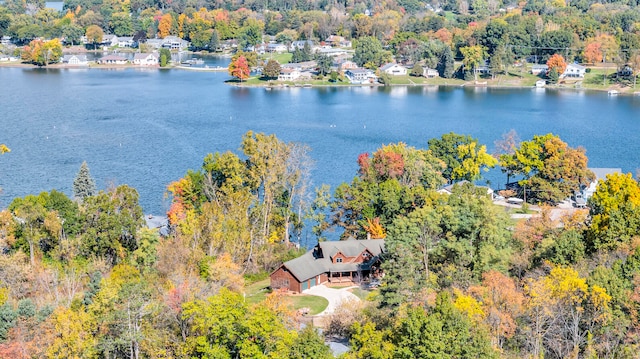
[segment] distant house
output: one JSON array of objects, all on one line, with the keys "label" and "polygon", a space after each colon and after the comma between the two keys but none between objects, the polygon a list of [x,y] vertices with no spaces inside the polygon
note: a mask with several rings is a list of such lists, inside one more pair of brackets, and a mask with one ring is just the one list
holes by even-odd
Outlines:
[{"label": "distant house", "polygon": [[618,70],[618,74],[621,76],[632,76],[634,72],[633,68],[628,64],[627,64]]},{"label": "distant house", "polygon": [[128,59],[124,57],[117,55],[108,55],[99,59],[98,62],[100,64],[115,64],[120,65],[128,63]]},{"label": "distant house", "polygon": [[296,70],[302,71],[315,69],[317,66],[317,62],[312,60],[313,61],[308,61],[297,63],[288,63],[281,65],[281,68],[298,69]]},{"label": "distant house", "polygon": [[133,62],[135,65],[146,66],[154,66],[159,64],[159,62],[158,55],[154,53],[138,53],[134,54]]},{"label": "distant house", "polygon": [[117,46],[118,44],[118,38],[116,35],[110,34],[106,34],[104,35],[103,36],[102,41],[100,44],[104,47],[110,47]]},{"label": "distant house", "polygon": [[163,43],[163,39],[147,39],[145,43],[148,47],[150,47],[154,49],[159,49],[161,48]]},{"label": "distant house", "polygon": [[490,72],[489,64],[487,60],[485,60],[477,66],[475,70],[477,72],[475,73],[484,74],[489,74]]},{"label": "distant house", "polygon": [[407,75],[407,68],[396,63],[389,63],[380,67],[380,71],[394,76]]},{"label": "distant house", "polygon": [[267,46],[267,52],[274,53],[283,53],[288,51],[286,50],[288,50],[286,45],[279,43],[269,43]]},{"label": "distant house", "polygon": [[345,50],[336,48],[326,47],[321,47],[313,52],[329,56],[334,58],[337,57],[346,55],[349,53]]},{"label": "distant house", "polygon": [[350,40],[346,40],[344,37],[335,35],[330,35],[325,41],[326,44],[333,47],[344,47],[348,48],[352,47],[352,43]]},{"label": "distant house", "polygon": [[546,74],[548,70],[548,66],[545,64],[533,64],[531,69],[531,73],[534,75],[540,75],[540,74],[544,75]]},{"label": "distant house", "polygon": [[348,60],[344,60],[346,61],[343,61],[336,63],[336,66],[339,71],[345,71],[349,69],[354,69],[358,68],[357,64],[355,62]]},{"label": "distant house", "polygon": [[87,55],[64,55],[62,59],[62,63],[74,66],[84,66],[88,65]]},{"label": "distant house", "polygon": [[606,180],[607,175],[618,173],[622,173],[622,168],[589,168],[595,175],[595,179],[582,191],[584,195],[585,200],[591,197],[595,191],[599,182]]},{"label": "distant house", "polygon": [[168,36],[163,39],[162,43],[162,47],[171,49],[172,50],[177,50],[184,49],[189,47],[189,42],[178,37],[174,36]]},{"label": "distant house", "polygon": [[355,84],[374,83],[377,79],[377,78],[373,71],[365,68],[357,68],[355,69],[349,69],[345,71],[345,75],[351,83]]},{"label": "distant house", "polygon": [[565,71],[562,75],[562,77],[577,78],[584,78],[584,76],[586,72],[586,67],[578,64],[577,64],[572,63],[567,65]]},{"label": "distant house", "polygon": [[344,241],[331,241],[321,242],[302,256],[284,263],[270,274],[271,287],[275,290],[280,289],[299,293],[314,286],[326,283],[340,283],[345,282],[358,283],[364,279],[380,275],[380,256],[384,251],[384,239],[362,240],[349,239]]},{"label": "distant house", "polygon": [[423,73],[422,75],[427,78],[434,78],[439,77],[439,74],[437,70],[427,67],[423,67]]},{"label": "distant house", "polygon": [[11,43],[11,37],[6,35],[1,37],[0,38],[0,44],[3,45],[10,45]]},{"label": "distant house", "polygon": [[281,68],[280,75],[279,73],[278,80],[281,81],[294,81],[300,78],[301,73],[298,69],[288,68]]},{"label": "distant house", "polygon": [[125,47],[132,47],[134,46],[134,42],[133,37],[118,37],[118,47],[122,48]]},{"label": "distant house", "polygon": [[309,49],[313,52],[317,49],[317,47],[312,40],[299,40],[291,42],[290,51],[295,51],[296,49],[300,50],[304,49],[305,45],[308,45]]}]

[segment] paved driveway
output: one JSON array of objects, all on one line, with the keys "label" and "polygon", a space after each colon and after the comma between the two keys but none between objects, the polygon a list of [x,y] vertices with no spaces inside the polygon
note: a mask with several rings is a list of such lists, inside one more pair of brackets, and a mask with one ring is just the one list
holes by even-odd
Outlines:
[{"label": "paved driveway", "polygon": [[333,313],[338,306],[344,301],[350,300],[361,301],[358,297],[348,290],[355,287],[353,287],[338,289],[329,288],[324,285],[319,285],[303,291],[304,294],[314,295],[323,297],[327,299],[329,303],[326,309],[317,315],[327,315]]}]

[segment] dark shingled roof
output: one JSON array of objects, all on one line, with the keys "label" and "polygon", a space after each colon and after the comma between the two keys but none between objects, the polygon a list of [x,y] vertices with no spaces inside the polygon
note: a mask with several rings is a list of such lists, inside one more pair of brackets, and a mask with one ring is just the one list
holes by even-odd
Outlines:
[{"label": "dark shingled roof", "polygon": [[[352,239],[343,241],[334,241],[320,242],[318,246],[299,257],[282,264],[301,282],[320,274],[332,271],[336,272],[341,271],[357,271],[359,263],[332,263],[330,258],[339,252],[348,257],[356,257],[366,249],[374,256],[380,255],[384,250],[384,239],[366,240],[356,240]],[[360,269],[369,269],[366,263]],[[321,253],[316,249],[319,247]]]}]

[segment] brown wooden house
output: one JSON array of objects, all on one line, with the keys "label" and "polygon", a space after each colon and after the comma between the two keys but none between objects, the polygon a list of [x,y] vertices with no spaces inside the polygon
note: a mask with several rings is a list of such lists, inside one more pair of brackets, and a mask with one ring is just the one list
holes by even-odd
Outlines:
[{"label": "brown wooden house", "polygon": [[333,241],[321,242],[302,256],[284,263],[271,273],[270,278],[272,289],[283,289],[298,293],[317,285],[325,283],[348,282],[358,283],[363,279],[368,277],[379,270],[380,255],[384,250],[384,239],[366,240],[349,239],[344,241]]}]

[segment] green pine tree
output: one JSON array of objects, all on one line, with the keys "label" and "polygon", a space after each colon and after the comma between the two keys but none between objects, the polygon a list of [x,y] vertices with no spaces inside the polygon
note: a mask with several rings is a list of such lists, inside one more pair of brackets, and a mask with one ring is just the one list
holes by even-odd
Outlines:
[{"label": "green pine tree", "polygon": [[96,187],[95,182],[91,176],[89,170],[87,163],[84,161],[81,166],[78,173],[75,178],[73,184],[73,191],[75,199],[83,200],[86,198],[94,195],[96,191]]}]

